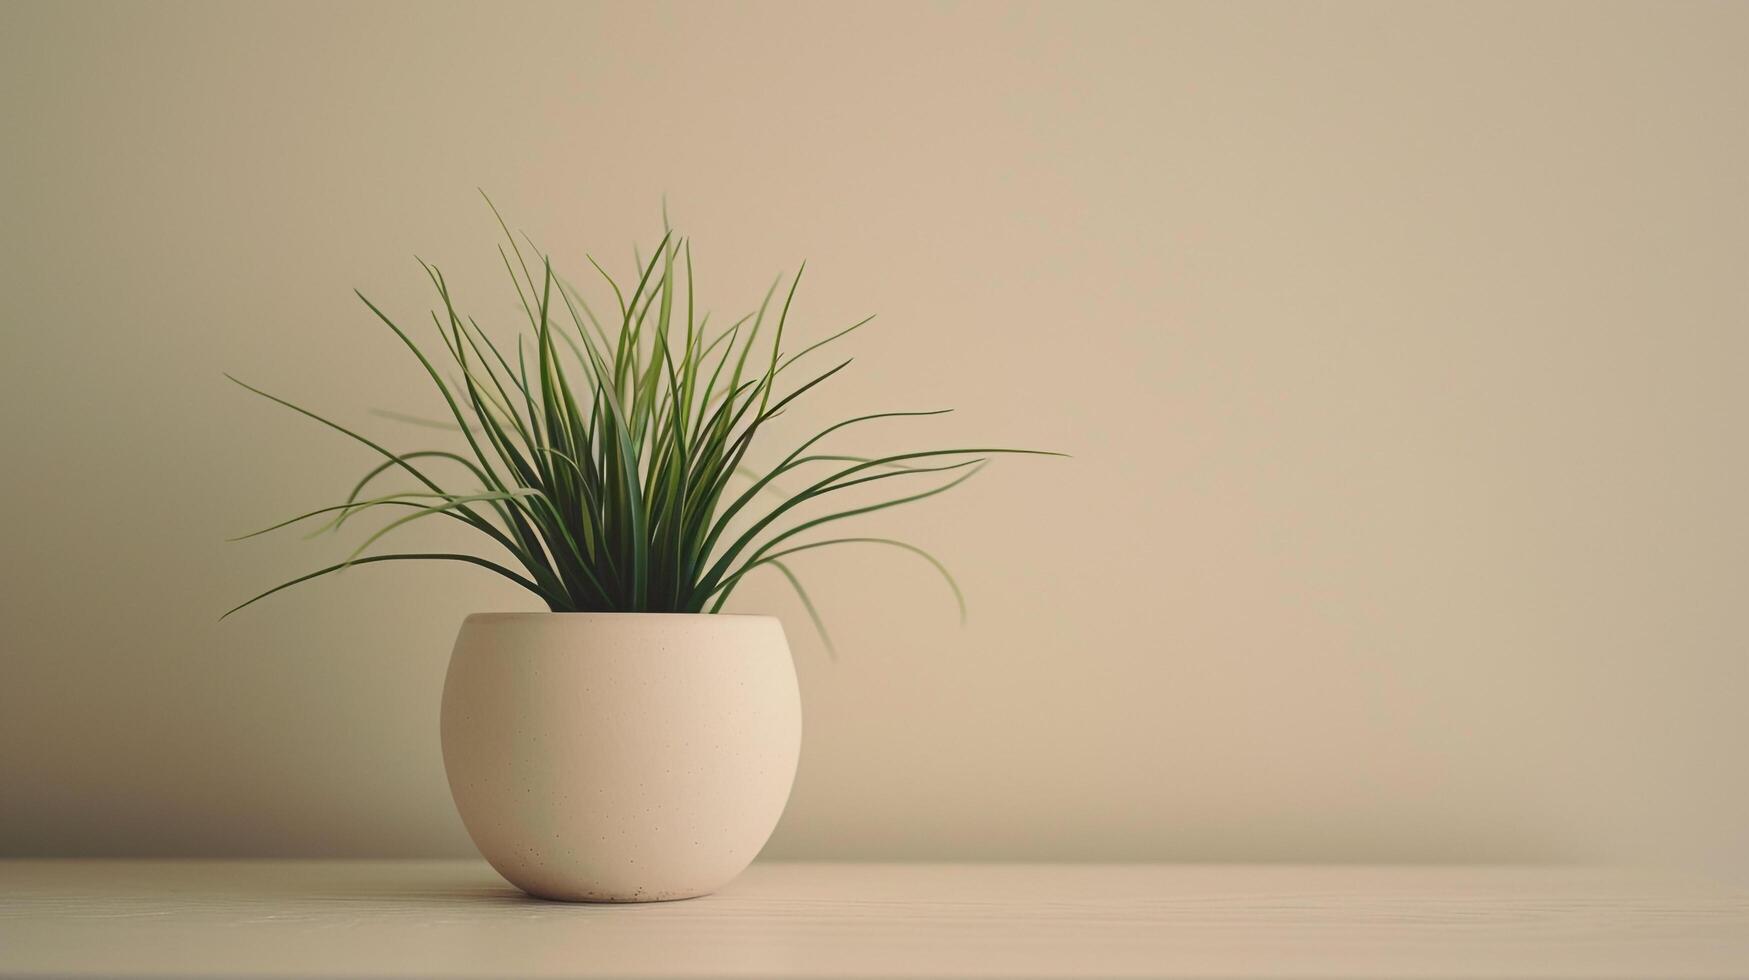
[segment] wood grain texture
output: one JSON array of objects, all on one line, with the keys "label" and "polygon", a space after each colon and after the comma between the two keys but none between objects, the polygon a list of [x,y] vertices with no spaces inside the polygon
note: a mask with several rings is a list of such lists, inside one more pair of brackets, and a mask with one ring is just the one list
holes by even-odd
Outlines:
[{"label": "wood grain texture", "polygon": [[527,899],[478,862],[248,861],[0,861],[0,973],[7,976],[482,977],[989,977],[1749,977],[1749,894],[1719,886],[1628,871],[1544,867],[757,864],[722,894],[684,902],[637,906],[563,905]]}]

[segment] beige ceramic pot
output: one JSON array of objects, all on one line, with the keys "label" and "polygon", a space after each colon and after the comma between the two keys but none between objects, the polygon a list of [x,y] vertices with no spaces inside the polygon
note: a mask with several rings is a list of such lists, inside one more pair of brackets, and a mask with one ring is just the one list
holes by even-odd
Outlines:
[{"label": "beige ceramic pot", "polygon": [[537,897],[575,901],[636,902],[694,897],[714,891],[743,871],[768,840],[787,802],[798,760],[801,720],[796,676],[781,624],[772,617],[692,614],[474,614],[464,621],[452,655],[442,699],[441,734],[446,772],[463,823],[482,854],[509,882]]}]

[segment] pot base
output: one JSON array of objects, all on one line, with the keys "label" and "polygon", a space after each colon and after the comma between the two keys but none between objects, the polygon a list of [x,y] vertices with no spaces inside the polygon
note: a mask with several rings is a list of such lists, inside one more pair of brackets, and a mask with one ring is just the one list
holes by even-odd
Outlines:
[{"label": "pot base", "polygon": [[688,893],[646,893],[635,891],[629,895],[598,893],[578,893],[544,894],[516,886],[528,897],[542,901],[575,904],[619,905],[624,904],[652,904],[685,901],[715,894],[714,890]]}]

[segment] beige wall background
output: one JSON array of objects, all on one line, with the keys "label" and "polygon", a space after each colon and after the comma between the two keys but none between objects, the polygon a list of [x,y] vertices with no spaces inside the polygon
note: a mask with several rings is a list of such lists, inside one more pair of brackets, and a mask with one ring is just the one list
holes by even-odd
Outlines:
[{"label": "beige wall background", "polygon": [[[872,431],[849,449],[969,439],[1066,449],[1070,462],[1003,461],[957,493],[864,525],[930,545],[960,573],[973,608],[963,631],[940,584],[902,553],[820,552],[805,564],[843,650],[829,662],[779,580],[749,587],[738,607],[786,618],[802,676],[809,730],[793,803],[767,854],[780,857],[1443,861],[1657,859],[1748,869],[1749,484],[1744,435],[1749,359],[1749,7],[1741,4],[347,5],[20,4],[0,4],[4,384],[0,386],[0,851],[7,854],[462,855],[471,850],[444,786],[434,719],[449,644],[467,611],[533,608],[515,589],[462,568],[368,568],[298,590],[221,624],[218,613],[256,590],[342,555],[350,543],[222,539],[341,496],[370,454],[226,383],[227,370],[408,447],[432,437],[369,411],[436,412],[415,366],[349,293],[355,286],[414,323],[432,303],[413,254],[443,265],[476,315],[506,325],[514,315],[478,186],[573,272],[588,249],[621,268],[659,236],[661,200],[696,245],[700,290],[721,315],[750,308],[774,273],[810,261],[794,324],[812,337],[878,312],[848,376],[801,415],[802,428],[865,409],[957,406],[938,427]],[[429,527],[407,542],[460,543]]]}]

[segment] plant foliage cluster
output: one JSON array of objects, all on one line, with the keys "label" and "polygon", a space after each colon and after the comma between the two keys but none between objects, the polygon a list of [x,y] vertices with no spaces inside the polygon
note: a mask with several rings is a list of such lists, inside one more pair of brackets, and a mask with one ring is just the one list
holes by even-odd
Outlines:
[{"label": "plant foliage cluster", "polygon": [[[765,566],[787,578],[825,638],[818,612],[787,559],[806,550],[859,542],[903,548],[925,559],[944,576],[965,614],[962,593],[939,561],[913,544],[877,537],[802,537],[826,525],[944,493],[976,474],[990,454],[1025,450],[954,448],[860,457],[828,451],[834,436],[867,423],[946,411],[883,411],[837,421],[804,440],[763,473],[748,466],[749,453],[770,423],[852,362],[846,359],[809,373],[803,360],[868,323],[868,318],[788,354],[790,308],[803,273],[798,271],[774,310],[781,277],[755,311],[718,330],[695,311],[691,244],[671,231],[624,285],[590,259],[614,300],[601,317],[525,236],[521,244],[499,217],[506,243],[498,248],[528,323],[512,344],[499,345],[475,320],[459,311],[443,273],[420,260],[441,302],[431,315],[441,350],[436,356],[362,293],[358,296],[418,361],[466,448],[397,451],[285,399],[237,382],[368,447],[381,457],[341,503],[311,511],[244,537],[323,517],[328,532],[369,511],[390,514],[345,561],[304,575],[244,602],[231,612],[304,581],[366,563],[419,560],[464,562],[490,570],[531,591],[555,612],[718,612],[746,575]],[[431,516],[461,521],[507,553],[493,558],[454,553],[366,553],[379,539],[411,523]],[[871,502],[828,506],[856,487],[894,490]],[[373,489],[397,475],[407,488],[389,493]],[[800,490],[778,490],[779,479],[805,482]]]}]

